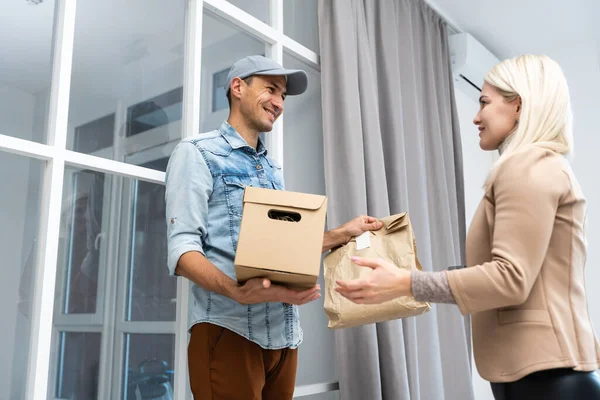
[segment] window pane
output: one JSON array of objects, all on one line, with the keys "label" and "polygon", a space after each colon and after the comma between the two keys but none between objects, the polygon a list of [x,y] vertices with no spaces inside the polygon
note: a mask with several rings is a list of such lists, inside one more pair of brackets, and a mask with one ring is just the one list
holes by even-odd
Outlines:
[{"label": "window pane", "polygon": [[98,385],[100,356],[101,334],[97,333],[73,332],[61,332],[59,342],[58,366],[56,392],[56,397],[63,399],[96,399],[98,394]]},{"label": "window pane", "polygon": [[5,0],[0,3],[0,134],[16,137],[37,142],[46,142],[46,122],[48,110],[51,75],[52,46],[55,0],[48,0],[35,4],[25,1],[9,1]]},{"label": "window pane", "polygon": [[248,55],[265,54],[265,44],[261,41],[206,10],[203,15],[202,71],[201,94],[201,131],[206,132],[219,128],[222,122],[228,119],[229,109],[225,93],[226,76],[233,63]]},{"label": "window pane", "polygon": [[124,368],[125,374],[124,381],[123,400],[149,399],[173,399],[173,382],[174,348],[175,336],[166,334],[126,334],[125,339]]},{"label": "window pane", "polygon": [[[176,314],[176,280],[168,276],[167,263],[167,248],[165,214],[165,186],[142,182],[135,182],[133,190],[133,225],[131,229],[131,242],[133,247],[130,253],[130,258],[128,279],[129,283],[128,287],[129,293],[126,320],[131,321],[174,321]],[[168,163],[168,158],[163,158],[143,166],[161,169]]]},{"label": "window pane", "polygon": [[268,24],[270,23],[270,0],[227,0],[232,4],[265,23]]},{"label": "window pane", "polygon": [[[287,190],[325,195],[325,187],[323,157],[323,145],[321,115],[320,77],[318,72],[284,52],[284,68],[303,69],[309,74],[309,85],[307,91],[301,95],[287,97],[285,103],[284,120],[284,158],[285,162],[284,173]],[[304,332],[304,343],[299,348],[299,361],[296,384],[301,385],[332,382],[337,381],[337,374],[335,356],[334,334],[327,327],[327,319],[323,311],[323,298],[300,307],[301,322]],[[318,282],[324,287],[322,275]]]},{"label": "window pane", "polygon": [[63,314],[94,314],[97,310],[98,282],[101,250],[105,244],[103,240],[105,236],[102,224],[104,213],[104,193],[105,183],[104,174],[92,171],[78,170],[67,170],[65,176],[63,208],[60,243],[60,253],[59,262],[64,271],[64,283]]},{"label": "window pane", "polygon": [[[105,297],[105,290],[117,290],[120,301],[118,311],[125,310],[124,319],[128,321],[174,321],[176,312],[176,279],[168,276],[167,261],[164,186],[140,181],[112,176],[97,172],[66,167],[59,253],[59,260],[57,293],[62,297],[61,316],[83,314],[89,316],[87,320],[59,319],[58,323],[75,323],[102,324],[102,309],[115,300]],[[149,168],[164,169],[169,159],[163,156],[141,165]],[[123,314],[112,316],[123,320]],[[105,282],[112,275],[112,281]]]},{"label": "window pane", "polygon": [[284,34],[294,40],[317,53],[319,53],[318,18],[318,0],[284,0]]},{"label": "window pane", "polygon": [[45,163],[36,159],[31,159],[6,153],[0,151],[0,222],[0,251],[2,255],[0,287],[0,320],[2,324],[0,331],[0,369],[0,399],[24,399],[25,393],[29,344],[31,329],[31,312],[33,297],[33,282],[35,277],[37,242],[39,219],[41,180]]},{"label": "window pane", "polygon": [[183,63],[185,16],[185,0],[134,0],[123,2],[115,0],[97,2],[78,2],[76,17],[67,148],[76,151],[122,161],[136,163],[128,156],[181,138]]}]

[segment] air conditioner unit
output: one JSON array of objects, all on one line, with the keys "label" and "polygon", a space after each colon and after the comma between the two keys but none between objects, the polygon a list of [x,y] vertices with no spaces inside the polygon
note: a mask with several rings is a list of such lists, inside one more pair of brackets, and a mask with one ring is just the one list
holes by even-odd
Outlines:
[{"label": "air conditioner unit", "polygon": [[456,87],[468,93],[479,97],[485,76],[492,67],[499,62],[499,59],[468,33],[459,33],[449,37],[449,43],[452,71]]}]

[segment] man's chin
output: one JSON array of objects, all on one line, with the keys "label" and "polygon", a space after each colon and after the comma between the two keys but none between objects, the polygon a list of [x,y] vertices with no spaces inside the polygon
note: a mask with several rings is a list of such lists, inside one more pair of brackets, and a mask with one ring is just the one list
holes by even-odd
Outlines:
[{"label": "man's chin", "polygon": [[261,132],[271,132],[273,128],[274,124],[272,123],[264,123],[266,124],[262,124],[260,131]]}]

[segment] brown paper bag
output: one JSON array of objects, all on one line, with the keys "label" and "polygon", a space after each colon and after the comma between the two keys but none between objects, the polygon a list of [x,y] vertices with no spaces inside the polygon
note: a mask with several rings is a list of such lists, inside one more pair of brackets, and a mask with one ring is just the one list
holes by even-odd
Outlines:
[{"label": "brown paper bag", "polygon": [[325,297],[324,308],[329,320],[328,327],[332,329],[352,327],[420,315],[430,310],[430,303],[417,301],[411,296],[405,296],[380,304],[356,304],[345,298],[335,291],[336,280],[350,280],[359,278],[370,274],[373,270],[353,264],[350,257],[355,256],[387,259],[402,269],[411,270],[416,268],[422,270],[417,258],[416,249],[416,242],[408,214],[404,213],[382,218],[383,226],[379,231],[369,232],[369,247],[357,251],[357,243],[355,238],[345,245],[334,250],[324,258]]}]

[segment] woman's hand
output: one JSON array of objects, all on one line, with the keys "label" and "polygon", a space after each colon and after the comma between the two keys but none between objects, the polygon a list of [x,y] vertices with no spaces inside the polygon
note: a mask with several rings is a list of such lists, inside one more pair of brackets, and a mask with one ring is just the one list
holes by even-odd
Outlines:
[{"label": "woman's hand", "polygon": [[411,286],[411,272],[399,268],[392,263],[383,259],[379,259],[356,257],[352,257],[352,261],[356,264],[360,266],[371,268],[372,272],[366,276],[355,280],[340,280],[336,281],[337,284],[336,291],[351,301],[358,304],[378,304],[403,296],[412,295]]}]

